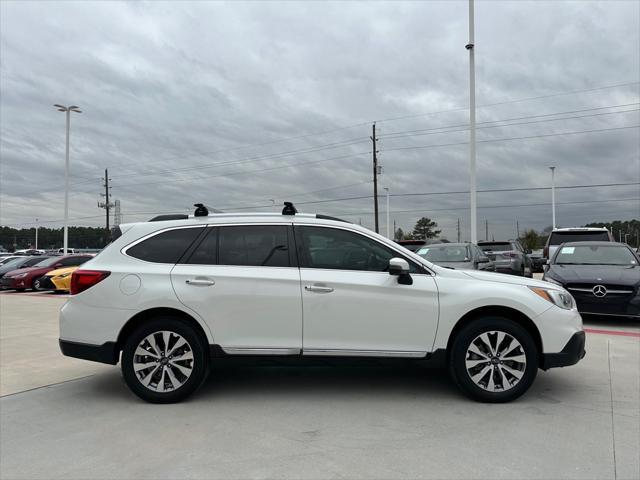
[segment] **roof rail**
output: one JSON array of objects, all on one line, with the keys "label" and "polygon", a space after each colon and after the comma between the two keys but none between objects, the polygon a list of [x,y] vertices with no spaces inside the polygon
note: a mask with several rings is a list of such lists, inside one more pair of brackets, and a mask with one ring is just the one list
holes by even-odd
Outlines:
[{"label": "roof rail", "polygon": [[168,214],[166,215],[159,215],[148,220],[150,222],[162,221],[177,220],[182,220],[187,219],[190,217],[188,215],[184,214]]},{"label": "roof rail", "polygon": [[329,220],[347,223],[353,223],[346,220],[339,218],[331,216],[320,214],[316,214],[315,218],[325,220]]}]

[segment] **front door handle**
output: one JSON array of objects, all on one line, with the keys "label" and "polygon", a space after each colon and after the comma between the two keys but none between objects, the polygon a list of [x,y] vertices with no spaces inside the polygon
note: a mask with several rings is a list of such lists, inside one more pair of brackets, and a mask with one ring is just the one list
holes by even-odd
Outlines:
[{"label": "front door handle", "polygon": [[187,279],[185,283],[192,286],[213,286],[215,283],[215,281],[206,279]]},{"label": "front door handle", "polygon": [[316,293],[330,293],[334,291],[334,289],[330,287],[318,285],[305,285],[305,290]]}]

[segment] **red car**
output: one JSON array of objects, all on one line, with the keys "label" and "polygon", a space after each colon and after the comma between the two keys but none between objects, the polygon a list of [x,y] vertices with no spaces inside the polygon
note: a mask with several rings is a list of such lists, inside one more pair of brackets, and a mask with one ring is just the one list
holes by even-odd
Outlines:
[{"label": "red car", "polygon": [[52,257],[48,258],[36,264],[32,267],[15,270],[6,273],[0,281],[0,286],[4,289],[14,289],[18,291],[23,291],[27,289],[33,289],[33,281],[50,271],[55,269],[74,266],[78,266],[94,257],[90,255],[66,255],[68,256]]}]

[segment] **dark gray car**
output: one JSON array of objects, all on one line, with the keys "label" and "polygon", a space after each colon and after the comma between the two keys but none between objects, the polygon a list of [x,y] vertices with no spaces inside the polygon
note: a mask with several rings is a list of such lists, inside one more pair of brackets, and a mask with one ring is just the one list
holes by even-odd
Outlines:
[{"label": "dark gray car", "polygon": [[19,269],[23,268],[30,267],[48,258],[49,257],[43,256],[27,256],[14,259],[0,266],[0,279],[8,272]]},{"label": "dark gray car", "polygon": [[466,243],[451,243],[431,244],[420,248],[416,253],[431,262],[441,266],[450,267],[457,269],[471,269],[489,271],[495,271],[495,264],[475,245],[466,241]]}]

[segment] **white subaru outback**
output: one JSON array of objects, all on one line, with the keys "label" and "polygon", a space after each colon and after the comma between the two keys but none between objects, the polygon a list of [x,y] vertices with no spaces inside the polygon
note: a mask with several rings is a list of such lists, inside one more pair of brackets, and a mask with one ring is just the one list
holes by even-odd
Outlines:
[{"label": "white subaru outback", "polygon": [[442,268],[365,228],[323,215],[298,214],[289,203],[281,214],[210,214],[200,205],[194,215],[162,216],[147,222],[121,225],[116,239],[97,256],[72,274],[71,297],[60,312],[60,349],[67,356],[120,365],[130,390],[146,401],[158,403],[178,402],[194,392],[206,379],[212,362],[221,357],[286,356],[301,360],[313,357],[397,357],[448,367],[454,381],[469,397],[486,402],[507,402],[523,394],[533,382],[538,370],[575,364],[584,356],[585,333],[572,296],[562,288],[546,282],[500,274]]}]

